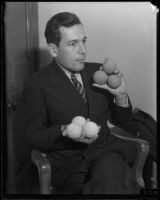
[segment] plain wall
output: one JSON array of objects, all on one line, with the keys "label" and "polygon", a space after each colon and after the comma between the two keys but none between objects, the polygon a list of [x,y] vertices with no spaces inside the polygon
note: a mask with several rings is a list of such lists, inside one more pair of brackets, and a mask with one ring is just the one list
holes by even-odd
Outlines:
[{"label": "plain wall", "polygon": [[44,67],[51,59],[49,53],[45,51],[47,46],[44,35],[45,26],[50,17],[59,12],[67,11],[68,12],[73,12],[78,15],[83,24],[84,25],[87,37],[87,57],[86,61],[97,62],[102,63],[106,57],[110,58],[116,61],[119,69],[124,75],[126,79],[128,93],[130,97],[133,107],[137,107],[150,114],[156,119],[156,78],[156,9],[154,12],[149,2],[38,2],[39,14],[39,36],[40,58],[40,67]]}]

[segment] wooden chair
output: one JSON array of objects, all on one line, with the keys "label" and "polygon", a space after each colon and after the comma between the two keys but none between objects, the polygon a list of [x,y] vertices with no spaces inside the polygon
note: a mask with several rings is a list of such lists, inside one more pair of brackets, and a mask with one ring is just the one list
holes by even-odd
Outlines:
[{"label": "wooden chair", "polygon": [[[136,184],[139,189],[146,187],[144,182],[143,175],[143,170],[144,164],[148,155],[149,149],[149,143],[145,140],[138,138],[133,138],[133,136],[127,132],[118,127],[112,126],[110,126],[111,131],[111,135],[112,134],[119,138],[135,145],[136,145],[137,150],[137,154],[136,159],[134,164],[131,169],[126,163],[126,174],[125,184],[130,184],[130,182]],[[42,153],[37,150],[32,150],[31,157],[33,162],[37,167],[39,175],[40,190],[40,194],[48,194],[52,193],[54,189],[52,188],[51,187],[51,168],[49,160],[46,159],[46,155]]]}]

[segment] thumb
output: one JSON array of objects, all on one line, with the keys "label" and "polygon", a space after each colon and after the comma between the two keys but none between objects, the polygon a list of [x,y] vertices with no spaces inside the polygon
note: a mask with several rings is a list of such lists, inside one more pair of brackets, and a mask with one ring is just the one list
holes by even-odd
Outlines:
[{"label": "thumb", "polygon": [[65,129],[62,133],[63,136],[67,136],[67,130]]},{"label": "thumb", "polygon": [[90,120],[91,119],[87,118],[86,122],[89,122]]},{"label": "thumb", "polygon": [[111,89],[106,83],[102,85],[96,84],[98,83],[93,83],[92,86],[103,89],[110,91]]}]

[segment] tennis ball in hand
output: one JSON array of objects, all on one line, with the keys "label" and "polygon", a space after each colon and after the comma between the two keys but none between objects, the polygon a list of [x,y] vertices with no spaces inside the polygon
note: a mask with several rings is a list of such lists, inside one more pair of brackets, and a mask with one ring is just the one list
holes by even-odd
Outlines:
[{"label": "tennis ball in hand", "polygon": [[111,60],[106,58],[102,66],[102,70],[109,75],[113,73],[117,68],[117,66],[115,62]]},{"label": "tennis ball in hand", "polygon": [[93,79],[95,82],[96,83],[100,85],[101,85],[105,84],[107,80],[107,76],[105,72],[101,70],[97,70],[99,71],[94,72],[93,77]]},{"label": "tennis ball in hand", "polygon": [[82,127],[85,125],[86,121],[86,119],[82,116],[77,116],[73,118],[72,123],[80,125]]},{"label": "tennis ball in hand", "polygon": [[72,139],[76,139],[80,137],[81,135],[82,127],[81,126],[77,124],[72,123],[68,125],[67,128],[67,133],[68,137]]},{"label": "tennis ball in hand", "polygon": [[107,80],[107,82],[108,86],[109,86],[114,89],[118,88],[121,84],[122,82],[122,81],[121,77],[120,77],[116,75],[110,75]]},{"label": "tennis ball in hand", "polygon": [[90,138],[93,137],[94,137],[98,134],[99,130],[99,129],[96,123],[89,121],[87,122],[86,123],[84,127],[86,137]]}]

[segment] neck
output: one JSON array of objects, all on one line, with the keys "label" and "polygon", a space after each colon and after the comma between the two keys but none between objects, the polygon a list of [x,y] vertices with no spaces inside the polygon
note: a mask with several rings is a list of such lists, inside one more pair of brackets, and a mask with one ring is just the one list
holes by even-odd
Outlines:
[{"label": "neck", "polygon": [[81,72],[79,72],[73,71],[67,68],[63,65],[61,64],[57,58],[55,58],[55,61],[58,66],[64,70],[67,71],[72,74],[77,74]]}]

